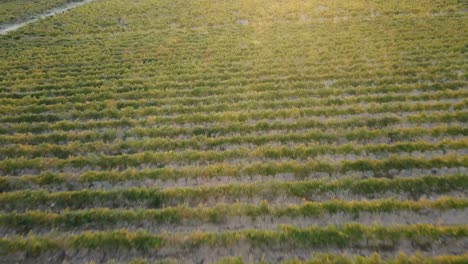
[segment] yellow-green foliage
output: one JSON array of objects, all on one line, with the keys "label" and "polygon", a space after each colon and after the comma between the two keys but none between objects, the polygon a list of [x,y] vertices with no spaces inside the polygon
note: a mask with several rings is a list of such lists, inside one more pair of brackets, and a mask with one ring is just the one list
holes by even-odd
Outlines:
[{"label": "yellow-green foliage", "polygon": [[136,224],[147,221],[152,221],[156,224],[161,225],[166,224],[175,225],[187,222],[220,224],[236,217],[250,217],[254,219],[260,219],[267,216],[278,217],[315,217],[325,214],[348,213],[355,215],[362,213],[384,213],[406,211],[418,212],[431,209],[443,211],[450,210],[462,210],[468,208],[468,201],[464,199],[442,198],[435,201],[422,200],[417,202],[411,201],[385,200],[361,201],[352,201],[348,202],[336,200],[325,202],[306,202],[300,205],[280,206],[269,205],[265,200],[261,205],[237,204],[220,204],[214,207],[200,207],[192,208],[185,206],[180,206],[156,210],[152,209],[127,210],[117,209],[94,209],[75,211],[66,210],[60,213],[53,213],[37,211],[29,211],[22,213],[0,213],[0,221],[5,226],[25,233],[34,228],[57,229],[68,230],[85,226],[99,228],[110,228],[122,222]]}]

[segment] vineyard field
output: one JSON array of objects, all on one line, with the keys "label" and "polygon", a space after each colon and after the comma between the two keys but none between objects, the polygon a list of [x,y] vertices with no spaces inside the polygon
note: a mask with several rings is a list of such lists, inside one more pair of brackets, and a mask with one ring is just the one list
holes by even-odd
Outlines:
[{"label": "vineyard field", "polygon": [[[455,0],[196,0],[88,0],[84,2],[67,0],[4,0],[0,2],[0,27],[27,22],[17,29],[0,34],[0,263],[250,263],[443,264],[468,263],[468,3]],[[34,17],[71,4],[75,6],[40,18]]]}]

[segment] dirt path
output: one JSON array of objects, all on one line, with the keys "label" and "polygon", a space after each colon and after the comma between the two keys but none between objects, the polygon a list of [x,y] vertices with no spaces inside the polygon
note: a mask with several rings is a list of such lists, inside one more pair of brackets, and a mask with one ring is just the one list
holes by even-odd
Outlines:
[{"label": "dirt path", "polygon": [[7,33],[18,29],[28,24],[33,23],[41,19],[55,15],[83,5],[91,2],[95,0],[82,0],[84,1],[66,3],[68,4],[50,9],[42,13],[36,14],[31,16],[27,19],[19,22],[0,24],[0,34],[7,34]]}]

